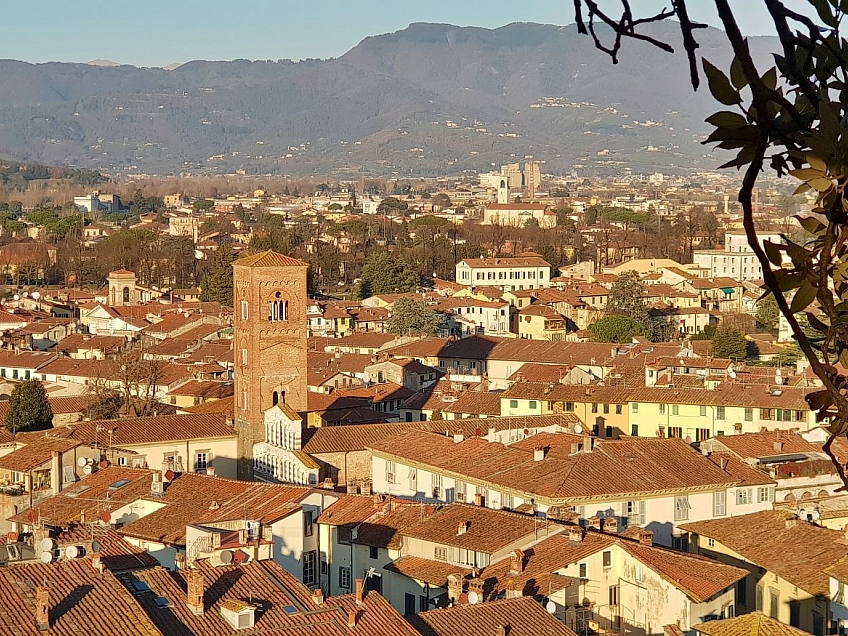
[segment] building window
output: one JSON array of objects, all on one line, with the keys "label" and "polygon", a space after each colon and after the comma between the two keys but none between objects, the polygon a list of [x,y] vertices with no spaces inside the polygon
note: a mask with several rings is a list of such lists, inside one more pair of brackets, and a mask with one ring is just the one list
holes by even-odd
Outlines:
[{"label": "building window", "polygon": [[510,400],[509,405],[509,407],[513,409],[518,408],[518,400]]},{"label": "building window", "polygon": [[242,390],[242,409],[247,411],[248,407],[248,394],[246,390]]},{"label": "building window", "polygon": [[242,365],[245,366],[248,364],[248,350],[245,348],[241,348],[241,353]]},{"label": "building window", "polygon": [[634,437],[638,436],[638,424],[632,424],[631,427],[631,436],[635,436]]},{"label": "building window", "polygon": [[309,551],[304,553],[303,554],[303,583],[308,586],[316,585],[316,577],[317,551]]},{"label": "building window", "polygon": [[668,438],[682,438],[683,431],[682,427],[668,427]]},{"label": "building window", "polygon": [[594,413],[598,413],[598,404],[596,403],[592,403],[591,408],[591,412]]},{"label": "building window", "polygon": [[537,407],[537,401],[533,400],[530,400],[529,403],[529,409],[531,410],[535,410]]},{"label": "building window", "polygon": [[608,440],[609,439],[613,437],[613,427],[611,426],[606,426],[605,429],[605,436]]},{"label": "building window", "polygon": [[640,583],[644,581],[644,572],[642,564],[637,564],[635,570],[635,580]]},{"label": "building window", "polygon": [[442,475],[433,473],[432,478],[432,496],[435,498],[441,498],[442,494]]},{"label": "building window", "polygon": [[672,415],[678,415],[679,413],[679,405],[675,404],[673,404],[672,407],[671,412],[672,410]]},{"label": "building window", "polygon": [[639,501],[630,501],[626,502],[627,522],[628,526],[633,525],[641,525],[645,524],[645,503],[644,499]]},{"label": "building window", "polygon": [[665,408],[665,404],[659,404],[658,407],[658,411],[660,415],[664,415],[666,410]]},{"label": "building window", "polygon": [[588,563],[584,562],[580,562],[578,567],[579,569],[579,578],[584,579],[588,579]]},{"label": "building window", "polygon": [[713,516],[724,516],[726,513],[726,491],[717,491],[713,493]]},{"label": "building window", "polygon": [[350,568],[346,567],[339,567],[339,587],[345,589],[350,589],[351,585],[351,573]]},{"label": "building window", "polygon": [[617,607],[619,600],[619,588],[618,584],[613,586],[610,586],[609,591],[609,605],[612,607]]},{"label": "building window", "polygon": [[631,411],[634,413],[638,413],[639,408],[639,404],[637,403],[632,403],[631,406]]},{"label": "building window", "polygon": [[304,536],[312,536],[314,529],[314,523],[313,514],[311,510],[303,510]]},{"label": "building window", "polygon": [[609,404],[605,403],[604,405],[603,403],[603,413],[605,414],[609,414],[610,410],[609,408]]},{"label": "building window", "polygon": [[756,611],[763,612],[764,600],[764,587],[762,583],[756,584],[756,594],[755,607]]},{"label": "building window", "polygon": [[369,546],[369,558],[372,560],[377,560],[379,556],[379,552],[378,547],[374,546]]},{"label": "building window", "polygon": [[241,320],[249,320],[249,303],[245,300],[241,300]]},{"label": "building window", "polygon": [[744,415],[744,420],[747,421],[753,421],[753,408],[745,408]]},{"label": "building window", "polygon": [[195,471],[207,470],[209,463],[209,457],[210,453],[207,451],[199,451],[196,453],[195,466]]},{"label": "building window", "polygon": [[612,551],[603,551],[602,556],[602,562],[604,568],[608,568],[612,566]]},{"label": "building window", "polygon": [[707,408],[705,405],[701,405],[699,409],[700,416],[702,417],[706,417],[707,415]]},{"label": "building window", "polygon": [[716,419],[719,420],[724,420],[725,418],[725,407],[723,406],[717,406],[716,409]]},{"label": "building window", "polygon": [[675,496],[675,521],[688,520],[690,505],[688,501],[688,495]]},{"label": "building window", "polygon": [[737,489],[736,494],[736,505],[746,505],[751,503],[751,489],[741,488],[743,489]]},{"label": "building window", "polygon": [[448,561],[448,547],[444,546],[435,546],[434,551],[434,560],[446,562]]},{"label": "building window", "polygon": [[617,415],[621,415],[622,413],[622,409],[623,405],[619,404],[616,404],[615,408],[615,412]]},{"label": "building window", "polygon": [[708,538],[707,541],[707,547],[712,548],[716,547],[715,546],[715,540],[711,538]]},{"label": "building window", "polygon": [[386,461],[386,479],[387,483],[392,484],[396,483],[396,467],[395,463],[391,461]]},{"label": "building window", "polygon": [[757,492],[757,499],[758,503],[771,502],[773,498],[772,495],[772,491],[770,487],[767,486],[763,487],[758,487]]},{"label": "building window", "polygon": [[770,588],[769,616],[777,621],[779,610],[780,602],[780,598],[779,591],[774,588]]},{"label": "building window", "polygon": [[564,407],[564,411],[569,412],[573,412],[574,410],[574,403],[572,402],[565,402]]}]

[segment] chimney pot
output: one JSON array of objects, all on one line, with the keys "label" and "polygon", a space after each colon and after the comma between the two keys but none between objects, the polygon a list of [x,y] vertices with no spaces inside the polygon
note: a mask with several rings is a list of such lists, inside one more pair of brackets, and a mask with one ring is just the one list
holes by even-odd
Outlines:
[{"label": "chimney pot", "polygon": [[360,578],[355,579],[355,592],[356,596],[355,597],[357,605],[361,605],[363,601],[363,589],[364,581]]},{"label": "chimney pot", "polygon": [[612,516],[604,518],[603,528],[605,532],[613,534],[617,534],[618,526],[618,522],[616,517]]},{"label": "chimney pot", "polygon": [[588,527],[597,530],[602,530],[602,520],[597,516],[593,516],[588,519]]},{"label": "chimney pot", "polygon": [[474,505],[478,506],[482,506],[483,501],[482,494],[478,493],[475,493],[474,498]]},{"label": "chimney pot", "polygon": [[540,447],[534,449],[534,461],[542,461],[545,457],[545,449]]},{"label": "chimney pot", "polygon": [[319,586],[313,593],[313,601],[315,605],[319,606],[323,605],[324,599],[323,590]]},{"label": "chimney pot", "polygon": [[495,636],[506,636],[506,627],[504,626],[497,626],[495,632]]},{"label": "chimney pot", "polygon": [[775,441],[773,444],[773,448],[775,452],[780,453],[784,452],[783,451],[783,442],[781,441]]},{"label": "chimney pot", "polygon": [[520,550],[516,549],[511,553],[510,574],[515,575],[519,574],[523,572],[524,562],[524,553]]},{"label": "chimney pot", "polygon": [[39,631],[48,631],[50,627],[49,622],[49,589],[45,586],[40,586],[36,588],[36,624]]},{"label": "chimney pot", "polygon": [[466,521],[461,521],[458,526],[457,535],[463,535],[466,533],[468,526],[468,522]]},{"label": "chimney pot", "polygon": [[462,576],[458,574],[451,574],[447,576],[448,586],[448,598],[454,603],[458,603],[460,597],[462,593],[463,581]]},{"label": "chimney pot", "polygon": [[206,471],[207,476],[215,476],[215,468],[212,466],[207,466]]},{"label": "chimney pot", "polygon": [[641,529],[638,533],[638,542],[643,545],[652,546],[653,544],[653,531],[645,529]]},{"label": "chimney pot", "polygon": [[348,613],[348,627],[352,629],[356,627],[357,617],[357,612],[351,609]]},{"label": "chimney pot", "polygon": [[463,441],[464,441],[464,436],[462,432],[456,432],[458,433],[454,433],[453,438],[455,443],[459,443]]}]

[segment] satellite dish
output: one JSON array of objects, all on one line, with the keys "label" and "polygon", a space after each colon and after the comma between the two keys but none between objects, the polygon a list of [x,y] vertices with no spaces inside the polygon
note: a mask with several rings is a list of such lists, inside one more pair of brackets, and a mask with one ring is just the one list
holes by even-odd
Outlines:
[{"label": "satellite dish", "polygon": [[474,605],[478,604],[480,602],[480,598],[478,593],[474,591],[468,593],[468,598],[469,604]]},{"label": "satellite dish", "polygon": [[165,472],[165,476],[166,480],[171,481],[175,477],[175,473],[171,470],[170,469]]},{"label": "satellite dish", "polygon": [[574,427],[574,430],[575,434],[581,434],[583,430],[581,425],[580,424],[576,424]]},{"label": "satellite dish", "polygon": [[17,301],[20,300],[20,295],[16,294],[13,296],[13,300]]},{"label": "satellite dish", "polygon": [[23,298],[27,298],[29,294],[27,293],[29,292],[23,292],[22,295]]},{"label": "satellite dish", "polygon": [[39,300],[41,296],[41,294],[37,291],[32,293],[32,298],[36,300]]},{"label": "satellite dish", "polygon": [[111,515],[109,511],[104,511],[100,516],[101,521],[105,523],[109,523],[111,519]]},{"label": "satellite dish", "polygon": [[232,550],[223,550],[220,554],[220,559],[224,564],[228,564],[232,563],[234,554]]},{"label": "satellite dish", "polygon": [[729,373],[729,375],[731,379],[735,379],[737,375],[735,371],[733,370],[732,369]]},{"label": "satellite dish", "polygon": [[806,509],[802,508],[798,511],[799,518],[806,519],[807,517],[807,513]]},{"label": "satellite dish", "polygon": [[100,552],[101,548],[100,543],[95,540],[93,540],[91,546],[92,552],[95,553]]},{"label": "satellite dish", "polygon": [[66,557],[70,559],[74,559],[82,555],[84,551],[81,547],[73,545],[66,547],[65,553]]},{"label": "satellite dish", "polygon": [[546,604],[545,607],[546,611],[550,614],[555,614],[556,610],[556,604],[552,601],[549,600]]},{"label": "satellite dish", "polygon": [[42,551],[52,551],[54,547],[54,539],[46,537],[40,541],[39,545]]},{"label": "satellite dish", "polygon": [[820,513],[818,510],[814,510],[810,515],[813,521],[818,521],[820,518]]},{"label": "satellite dish", "polygon": [[82,467],[86,466],[88,462],[88,460],[83,457],[79,457],[77,461],[77,466]]},{"label": "satellite dish", "polygon": [[108,460],[104,459],[99,462],[99,467],[103,469],[107,468],[109,465],[109,464]]},{"label": "satellite dish", "polygon": [[686,435],[685,442],[688,444],[692,444],[692,440],[691,436]]},{"label": "satellite dish", "polygon": [[92,471],[92,466],[87,464],[83,467],[83,473],[86,475],[91,475]]},{"label": "satellite dish", "polygon": [[41,554],[40,559],[43,563],[47,564],[52,563],[55,554],[51,551],[43,551]]}]

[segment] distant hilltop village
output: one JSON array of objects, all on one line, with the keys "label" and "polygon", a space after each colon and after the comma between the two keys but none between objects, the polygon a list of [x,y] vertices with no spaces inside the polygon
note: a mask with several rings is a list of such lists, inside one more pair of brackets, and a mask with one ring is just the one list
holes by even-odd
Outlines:
[{"label": "distant hilltop village", "polygon": [[[241,182],[247,193],[227,195],[200,181],[175,194],[171,183],[125,191],[120,183],[54,204],[2,203],[0,330],[0,513],[0,585],[6,586],[0,623],[11,633],[155,634],[310,634],[564,636],[599,634],[689,635],[837,633],[848,616],[845,598],[848,497],[822,445],[829,434],[806,399],[821,387],[761,287],[762,269],[741,230],[731,181],[715,174],[624,176],[614,179],[554,177],[530,158],[489,173],[448,180],[404,180]],[[760,242],[804,235],[790,215],[809,209],[808,199],[788,197],[785,184],[765,182],[756,199]],[[832,449],[844,462],[848,444],[839,438]]]}]

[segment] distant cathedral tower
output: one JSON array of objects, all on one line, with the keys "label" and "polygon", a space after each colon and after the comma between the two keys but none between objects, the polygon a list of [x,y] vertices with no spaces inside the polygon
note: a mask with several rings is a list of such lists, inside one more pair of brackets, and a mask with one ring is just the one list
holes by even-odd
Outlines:
[{"label": "distant cathedral tower", "polygon": [[244,257],[234,262],[234,410],[239,439],[239,478],[251,479],[253,474],[252,457],[254,443],[262,441],[265,436],[264,412],[276,404],[285,405],[298,414],[307,411],[307,320],[306,313],[307,291],[307,263],[268,250],[254,255]]}]

